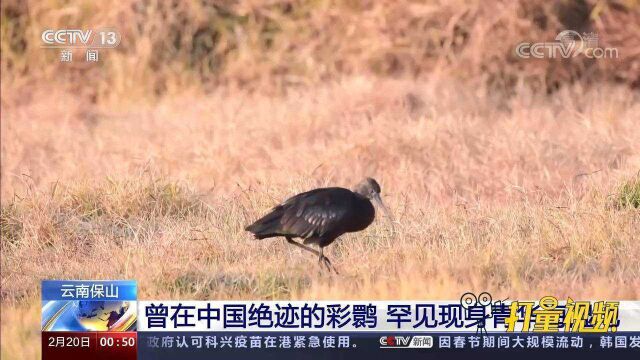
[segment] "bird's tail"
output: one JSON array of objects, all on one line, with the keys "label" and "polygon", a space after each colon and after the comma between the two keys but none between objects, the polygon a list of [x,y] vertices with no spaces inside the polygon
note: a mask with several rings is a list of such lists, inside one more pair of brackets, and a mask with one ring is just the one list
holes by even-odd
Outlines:
[{"label": "bird's tail", "polygon": [[245,228],[245,232],[246,231],[253,233],[256,239],[263,239],[282,235],[280,232],[280,219],[282,215],[281,212],[276,210],[268,214]]}]

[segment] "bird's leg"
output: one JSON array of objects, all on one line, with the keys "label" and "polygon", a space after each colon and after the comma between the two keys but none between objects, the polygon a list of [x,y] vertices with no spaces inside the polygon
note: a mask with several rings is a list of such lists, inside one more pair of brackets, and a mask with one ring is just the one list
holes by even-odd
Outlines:
[{"label": "bird's leg", "polygon": [[323,251],[324,247],[320,247],[320,251],[319,262],[322,262],[325,267],[330,271],[332,270],[338,275],[339,273],[331,263],[328,257],[324,256]]},{"label": "bird's leg", "polygon": [[321,268],[324,266],[325,267],[330,271],[331,270],[326,263],[327,262],[323,260],[326,259],[326,258],[323,253],[323,249],[321,246],[320,248],[318,260],[318,263]]},{"label": "bird's leg", "polygon": [[320,252],[310,247],[303,244],[297,242],[291,237],[289,236],[284,237],[286,238],[287,242],[300,248],[310,252],[318,256],[322,256]]},{"label": "bird's leg", "polygon": [[329,271],[333,270],[337,275],[338,273],[332,265],[328,258],[323,255],[323,249],[324,248],[320,247],[320,251],[314,249],[310,247],[303,244],[299,243],[289,236],[285,236],[287,242],[298,247],[302,249],[310,252],[318,256],[319,260],[318,260],[321,265],[324,265]]}]

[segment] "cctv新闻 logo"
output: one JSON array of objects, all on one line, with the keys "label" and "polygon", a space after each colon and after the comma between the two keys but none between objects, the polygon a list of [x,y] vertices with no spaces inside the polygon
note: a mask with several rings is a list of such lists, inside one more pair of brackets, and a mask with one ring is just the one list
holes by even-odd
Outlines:
[{"label": "cctv\u65b0\u95fb logo", "polygon": [[117,30],[110,28],[104,28],[99,30],[63,29],[46,29],[41,33],[42,47],[83,47],[106,48],[114,48],[119,45],[121,38]]},{"label": "cctv\u65b0\u95fb logo", "polygon": [[433,336],[418,335],[410,336],[411,335],[401,336],[397,336],[392,335],[390,336],[382,336],[379,340],[380,348],[431,348],[433,345]]}]

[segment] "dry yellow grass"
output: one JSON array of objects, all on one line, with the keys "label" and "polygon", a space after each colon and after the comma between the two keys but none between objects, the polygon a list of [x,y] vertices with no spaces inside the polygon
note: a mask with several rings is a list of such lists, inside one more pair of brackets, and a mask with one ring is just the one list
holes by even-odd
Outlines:
[{"label": "dry yellow grass", "polygon": [[[37,356],[39,279],[47,278],[137,278],[141,298],[210,299],[254,299],[457,298],[462,292],[487,290],[501,297],[533,298],[547,294],[585,298],[637,299],[640,294],[638,232],[640,217],[637,208],[616,206],[620,186],[638,172],[638,95],[622,87],[608,86],[587,90],[575,85],[548,97],[524,92],[508,100],[495,99],[449,82],[408,82],[357,77],[280,97],[225,90],[116,109],[63,101],[62,93],[40,98],[2,113],[2,235],[3,356],[11,357],[25,345]],[[345,236],[328,250],[341,276],[322,275],[314,259],[278,240],[254,241],[242,228],[287,195],[325,184],[349,186],[367,174],[380,179],[384,195],[397,220],[397,234],[393,239],[383,221],[361,233]]]},{"label": "dry yellow grass", "polygon": [[[244,87],[284,90],[292,86],[309,85],[346,75],[368,74],[425,78],[435,73],[470,82],[475,87],[490,87],[492,91],[510,93],[522,82],[539,90],[554,90],[566,83],[614,81],[636,87],[640,86],[640,37],[640,3],[636,0],[494,0],[488,3],[484,0],[375,0],[214,0],[210,1],[124,0],[113,2],[78,0],[4,0],[0,6],[1,14],[3,92],[17,92],[21,98],[29,97],[35,82],[56,84],[95,101],[111,101],[117,104],[158,95],[182,93],[186,88],[214,89],[222,83]],[[93,65],[82,62],[67,64],[58,62],[59,52],[42,50],[40,36],[43,30],[69,28],[96,29],[104,26],[115,27],[123,37],[118,49],[102,52],[102,61]],[[594,61],[583,56],[566,59],[544,59],[522,61],[514,56],[514,49],[519,42],[552,41],[559,32],[566,29],[598,33],[600,46],[618,48],[619,58]],[[79,50],[75,57],[84,56]]]}]

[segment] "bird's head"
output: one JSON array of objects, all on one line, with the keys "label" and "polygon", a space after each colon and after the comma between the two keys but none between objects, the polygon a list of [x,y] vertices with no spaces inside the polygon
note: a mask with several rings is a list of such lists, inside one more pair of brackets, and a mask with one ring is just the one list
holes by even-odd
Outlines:
[{"label": "bird's head", "polygon": [[375,199],[376,195],[378,198],[381,191],[380,186],[374,178],[367,177],[355,186],[354,191],[355,192],[369,199]]},{"label": "bird's head", "polygon": [[393,223],[393,219],[389,211],[383,202],[380,195],[381,191],[381,187],[376,180],[370,177],[367,177],[357,184],[353,190],[354,192],[367,198],[374,201],[383,211],[391,224],[392,232],[395,233],[395,229]]}]

